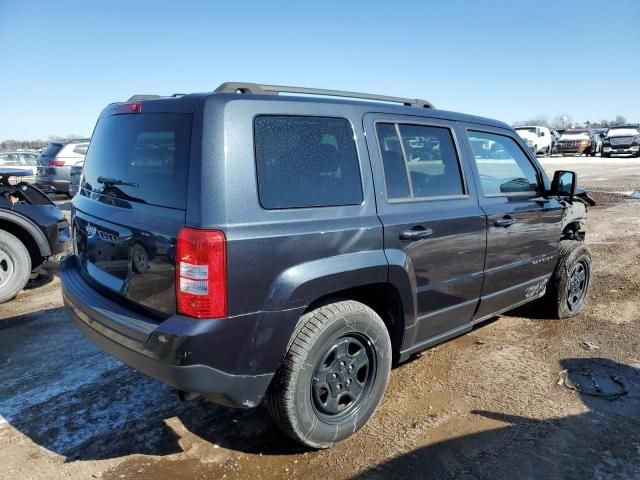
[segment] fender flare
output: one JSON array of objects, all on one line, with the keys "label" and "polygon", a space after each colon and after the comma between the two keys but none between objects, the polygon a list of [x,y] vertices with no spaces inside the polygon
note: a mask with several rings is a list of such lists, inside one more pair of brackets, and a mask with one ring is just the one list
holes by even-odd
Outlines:
[{"label": "fender flare", "polygon": [[295,265],[281,272],[275,279],[264,302],[264,310],[269,311],[306,307],[317,299],[338,291],[373,283],[386,283],[388,267],[387,259],[382,250],[369,251],[346,254],[323,258]]},{"label": "fender flare", "polygon": [[40,228],[31,220],[15,212],[0,210],[0,221],[13,224],[25,231],[34,241],[42,257],[47,257],[51,255],[51,251],[48,240]]}]

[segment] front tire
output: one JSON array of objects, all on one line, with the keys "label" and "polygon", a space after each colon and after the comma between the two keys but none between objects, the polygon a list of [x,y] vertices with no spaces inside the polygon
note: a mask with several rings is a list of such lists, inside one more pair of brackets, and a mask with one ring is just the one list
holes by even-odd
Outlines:
[{"label": "front tire", "polygon": [[271,416],[284,433],[303,445],[316,449],[327,448],[352,435],[365,425],[374,413],[382,398],[388,382],[392,360],[392,353],[389,335],[384,322],[372,309],[357,301],[341,301],[323,306],[304,315],[294,333],[288,351],[268,393],[267,406]]},{"label": "front tire", "polygon": [[28,251],[24,244],[15,236],[5,231],[0,230],[0,303],[6,302],[16,296],[17,293],[23,289],[29,278],[31,270],[31,259]]},{"label": "front tire", "polygon": [[560,319],[578,315],[585,309],[592,273],[592,261],[591,254],[588,248],[583,242],[575,240],[562,240],[560,244],[560,256],[554,272],[549,282],[543,302],[549,309],[552,316]]}]

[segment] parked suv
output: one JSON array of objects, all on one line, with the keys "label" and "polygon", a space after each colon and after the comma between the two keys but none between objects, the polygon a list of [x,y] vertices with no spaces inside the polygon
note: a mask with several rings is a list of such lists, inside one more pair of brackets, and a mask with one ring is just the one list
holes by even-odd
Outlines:
[{"label": "parked suv", "polygon": [[640,127],[636,125],[629,125],[627,126],[622,126],[609,128],[603,140],[602,151],[602,157],[609,157],[613,154],[630,154],[636,157],[640,157]]},{"label": "parked suv", "polygon": [[37,183],[56,192],[69,193],[69,189],[71,181],[71,170],[72,166],[82,166],[88,149],[89,143],[89,139],[77,139],[50,143],[43,151],[38,158],[38,162]]},{"label": "parked suv", "polygon": [[587,154],[591,151],[592,145],[592,140],[591,135],[588,129],[569,129],[562,133],[557,143],[555,149],[556,153],[565,154]]},{"label": "parked suv", "polygon": [[69,226],[63,214],[42,191],[29,183],[18,181],[29,171],[0,166],[0,304],[11,299],[24,288],[32,272],[51,256],[64,252],[69,240]]},{"label": "parked suv", "polygon": [[[433,345],[471,330],[475,325],[522,304],[541,299],[541,306],[557,317],[577,315],[584,307],[592,271],[590,254],[583,242],[587,195],[576,191],[573,172],[556,172],[553,183],[514,130],[503,122],[437,110],[427,101],[325,90],[229,83],[210,93],[163,97],[141,97],[107,106],[97,121],[78,194],[73,199],[74,252],[60,266],[64,301],[75,325],[104,350],[142,372],[177,388],[184,399],[202,395],[216,403],[236,407],[255,407],[264,399],[276,423],[295,440],[313,448],[328,447],[358,431],[372,416],[383,395],[392,366]],[[322,95],[357,99],[317,98]]]},{"label": "parked suv", "polygon": [[536,154],[543,154],[547,156],[551,155],[555,141],[550,129],[546,127],[536,126],[519,126],[514,128],[515,130],[529,148]]}]

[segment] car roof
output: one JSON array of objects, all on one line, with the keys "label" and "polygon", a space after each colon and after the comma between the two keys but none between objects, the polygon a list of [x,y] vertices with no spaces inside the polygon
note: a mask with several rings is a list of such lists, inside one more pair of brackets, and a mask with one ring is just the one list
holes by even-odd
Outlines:
[{"label": "car roof", "polygon": [[[363,113],[387,113],[401,115],[421,116],[461,122],[466,122],[512,130],[511,126],[504,122],[484,117],[437,109],[429,102],[425,100],[341,91],[292,87],[252,84],[236,82],[227,82],[218,87],[215,91],[211,92],[184,94],[175,94],[171,96],[147,95],[134,95],[127,101],[132,102],[140,101],[145,102],[180,102],[211,101],[225,103],[247,100],[253,101],[331,104],[351,106]],[[102,111],[104,115],[109,107]]]}]

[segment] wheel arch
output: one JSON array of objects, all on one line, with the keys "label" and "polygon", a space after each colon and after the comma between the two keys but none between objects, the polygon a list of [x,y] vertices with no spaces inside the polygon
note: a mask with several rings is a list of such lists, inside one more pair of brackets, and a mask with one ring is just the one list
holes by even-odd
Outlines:
[{"label": "wheel arch", "polygon": [[45,258],[51,255],[50,246],[43,232],[30,220],[20,215],[0,210],[0,229],[4,230],[18,238],[26,247],[31,258],[33,268],[41,264]]}]

